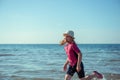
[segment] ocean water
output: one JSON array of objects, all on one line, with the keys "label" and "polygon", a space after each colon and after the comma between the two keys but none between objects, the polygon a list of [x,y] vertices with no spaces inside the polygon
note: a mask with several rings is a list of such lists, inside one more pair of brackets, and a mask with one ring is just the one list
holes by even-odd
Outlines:
[{"label": "ocean water", "polygon": [[[63,46],[61,46],[57,44],[0,44],[0,80],[64,80],[64,75],[67,73],[62,70],[63,69],[63,65],[65,61],[67,56],[66,55]],[[120,74],[120,44],[79,44],[78,46],[80,49],[83,55],[83,61],[85,69],[85,73],[88,74],[95,70],[96,70],[102,73]]]}]

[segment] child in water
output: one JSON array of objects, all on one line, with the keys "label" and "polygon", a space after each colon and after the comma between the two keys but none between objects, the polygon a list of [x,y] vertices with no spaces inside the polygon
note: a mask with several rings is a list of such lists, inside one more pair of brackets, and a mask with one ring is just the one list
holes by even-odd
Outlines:
[{"label": "child in water", "polygon": [[[70,30],[71,31],[67,31],[67,32],[63,34],[64,38],[61,42],[60,44],[62,45],[66,44],[64,48],[67,55],[67,58],[65,64],[64,62],[63,70],[66,71],[67,70],[66,76],[65,74],[65,80],[71,80],[71,79],[75,72],[77,72],[77,74],[80,80],[90,80],[96,77],[96,78],[101,79],[103,78],[102,74],[98,73],[100,72],[94,71],[93,72],[91,75],[85,76],[84,68],[82,60],[82,54],[80,50],[74,40],[75,39],[74,36],[74,32]],[[67,65],[69,64],[69,68],[67,69]]]}]

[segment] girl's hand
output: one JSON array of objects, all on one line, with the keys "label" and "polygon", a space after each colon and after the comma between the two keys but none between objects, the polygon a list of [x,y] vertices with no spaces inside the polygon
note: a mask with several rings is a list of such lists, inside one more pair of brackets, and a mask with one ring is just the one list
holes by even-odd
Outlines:
[{"label": "girl's hand", "polygon": [[77,72],[79,72],[81,69],[81,67],[79,66],[76,67]]},{"label": "girl's hand", "polygon": [[60,41],[60,45],[62,45],[66,44],[66,39],[62,39],[64,40]]},{"label": "girl's hand", "polygon": [[66,71],[67,70],[67,66],[68,65],[64,64],[63,69],[63,71]]}]

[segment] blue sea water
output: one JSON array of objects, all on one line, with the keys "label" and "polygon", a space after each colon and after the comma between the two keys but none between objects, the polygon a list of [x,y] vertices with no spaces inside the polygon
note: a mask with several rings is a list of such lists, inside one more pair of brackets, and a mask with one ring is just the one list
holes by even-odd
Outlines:
[{"label": "blue sea water", "polygon": [[[64,50],[64,47],[57,44],[0,44],[0,80],[64,80],[65,71],[64,73],[63,71],[63,65],[67,57]],[[83,61],[85,69],[86,74],[88,74],[95,70],[100,71],[98,72],[105,73],[120,74],[120,44],[79,44],[78,46],[80,49],[82,53],[83,57]]]}]

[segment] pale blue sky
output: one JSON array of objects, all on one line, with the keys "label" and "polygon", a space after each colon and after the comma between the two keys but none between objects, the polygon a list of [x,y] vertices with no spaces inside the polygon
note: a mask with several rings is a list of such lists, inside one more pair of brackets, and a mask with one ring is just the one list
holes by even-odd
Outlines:
[{"label": "pale blue sky", "polygon": [[63,38],[62,33],[68,30],[73,30],[75,33],[75,38],[76,42],[81,44],[84,43],[120,43],[120,0],[0,0],[0,42],[1,44],[8,43],[35,43],[59,43],[59,41]]}]

